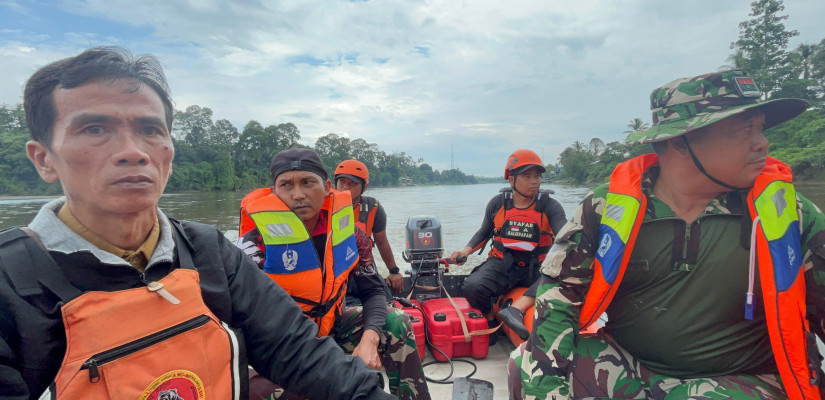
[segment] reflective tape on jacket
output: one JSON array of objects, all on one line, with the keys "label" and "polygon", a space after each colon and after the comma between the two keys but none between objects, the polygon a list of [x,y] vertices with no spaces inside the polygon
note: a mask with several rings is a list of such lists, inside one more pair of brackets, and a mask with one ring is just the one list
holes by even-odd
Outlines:
[{"label": "reflective tape on jacket", "polygon": [[[809,330],[806,316],[805,283],[803,274],[800,225],[790,167],[770,157],[747,197],[756,235],[755,245],[768,330],[772,348],[783,384],[790,399],[820,399],[819,389],[818,362],[813,335]],[[659,161],[655,154],[646,154],[618,165],[611,176],[609,190],[599,229],[599,247],[596,253],[593,279],[580,312],[579,327],[584,329],[593,323],[607,309],[623,278],[646,208],[646,197],[641,190],[641,183],[645,172]]]},{"label": "reflective tape on jacket", "polygon": [[319,325],[319,337],[329,333],[345,297],[347,280],[351,271],[357,264],[359,258],[355,237],[355,222],[349,193],[330,190],[330,195],[326,197],[322,210],[328,213],[326,232],[327,236],[324,259],[320,260],[315,250],[312,239],[301,219],[268,189],[268,194],[262,195],[256,190],[241,202],[242,227],[246,215],[259,230],[264,244],[264,271],[296,300],[306,314]]}]

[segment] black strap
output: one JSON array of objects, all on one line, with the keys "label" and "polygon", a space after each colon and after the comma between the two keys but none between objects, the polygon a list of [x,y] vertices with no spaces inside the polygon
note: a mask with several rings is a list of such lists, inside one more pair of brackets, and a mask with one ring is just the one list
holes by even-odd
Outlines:
[{"label": "black strap", "polygon": [[703,166],[693,152],[685,135],[682,135],[683,141],[696,167],[707,177],[712,181],[717,184],[726,188],[733,190],[746,190],[749,188],[742,188],[731,185],[721,181],[716,178],[712,176],[705,170]]},{"label": "black strap", "polygon": [[327,314],[337,303],[343,292],[346,285],[341,285],[333,298],[325,302],[321,303],[316,302],[296,296],[290,296],[297,302],[313,306],[312,310],[304,311],[304,314],[311,318],[319,318]]},{"label": "black strap", "polygon": [[375,201],[372,197],[361,196],[359,204],[359,222],[364,223],[362,224],[368,225],[370,212],[372,209]]},{"label": "black strap", "polygon": [[24,297],[42,295],[44,286],[66,303],[84,294],[81,290],[71,284],[58,264],[44,248],[41,242],[17,227],[3,232],[2,247],[0,247],[0,263],[7,272],[18,294]]},{"label": "black strap", "polygon": [[176,251],[180,268],[196,270],[191,253],[191,245],[183,233],[183,229],[179,221],[169,218],[169,220],[173,227],[173,235],[175,243]]}]

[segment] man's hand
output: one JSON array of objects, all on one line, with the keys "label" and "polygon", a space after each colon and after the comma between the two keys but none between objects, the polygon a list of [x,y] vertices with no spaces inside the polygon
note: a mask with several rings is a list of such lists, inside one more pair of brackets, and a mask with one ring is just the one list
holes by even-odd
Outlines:
[{"label": "man's hand", "polygon": [[367,366],[375,370],[379,370],[383,367],[378,353],[377,348],[380,343],[380,338],[378,333],[371,329],[365,330],[359,343],[353,351],[352,355],[361,358]]},{"label": "man's hand", "polygon": [[395,292],[399,293],[404,289],[403,276],[399,273],[392,274],[392,273],[387,276],[386,281],[388,286]]},{"label": "man's hand", "polygon": [[462,265],[465,263],[463,262],[457,262],[460,256],[467,257],[472,250],[472,249],[468,247],[464,249],[459,251],[454,251],[450,256],[451,259],[458,265]]}]

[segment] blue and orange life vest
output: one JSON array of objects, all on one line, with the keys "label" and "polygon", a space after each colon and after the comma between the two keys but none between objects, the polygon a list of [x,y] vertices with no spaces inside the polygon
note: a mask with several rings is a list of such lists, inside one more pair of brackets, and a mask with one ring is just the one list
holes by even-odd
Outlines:
[{"label": "blue and orange life vest", "polygon": [[[755,251],[760,277],[768,331],[774,355],[786,392],[790,399],[820,399],[818,368],[815,339],[809,328],[806,317],[805,282],[803,274],[800,225],[790,166],[768,156],[766,166],[756,180],[747,198],[754,227]],[[599,246],[595,258],[593,279],[580,313],[579,325],[582,330],[592,324],[608,307],[624,276],[646,208],[647,199],[640,188],[644,173],[659,161],[655,154],[646,154],[617,165],[611,176],[609,190],[599,229]]]},{"label": "blue and orange life vest", "polygon": [[[505,252],[522,252],[517,254],[529,254],[535,257],[539,264],[543,261],[554,239],[554,233],[550,225],[549,217],[543,211],[552,191],[546,190],[539,191],[533,204],[525,209],[516,208],[513,204],[513,188],[501,188],[502,204],[493,218],[494,229],[491,249],[488,256],[492,257],[503,258]],[[515,257],[517,263],[526,265],[530,262],[523,257]]]},{"label": "blue and orange life vest", "polygon": [[355,222],[349,193],[331,190],[321,209],[328,213],[326,232],[328,232],[323,263],[316,252],[310,234],[300,218],[295,214],[267,187],[250,193],[242,200],[240,230],[241,236],[256,226],[262,237],[265,249],[264,272],[284,289],[319,326],[319,336],[326,336],[330,332],[341,309],[350,273],[359,260],[355,236]]}]

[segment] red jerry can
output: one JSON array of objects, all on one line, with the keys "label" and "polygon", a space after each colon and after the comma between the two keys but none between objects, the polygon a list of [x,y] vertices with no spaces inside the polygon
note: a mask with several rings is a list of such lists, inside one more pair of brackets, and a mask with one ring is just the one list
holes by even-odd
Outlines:
[{"label": "red jerry can", "polygon": [[[427,300],[422,306],[427,322],[427,333],[430,345],[438,348],[450,358],[469,356],[479,359],[486,358],[489,348],[489,335],[471,336],[471,340],[467,342],[463,333],[461,322],[455,309],[448,298]],[[469,333],[488,329],[487,321],[478,309],[472,308],[464,298],[453,298],[465,319]],[[431,352],[436,360],[444,362],[446,358],[439,352],[431,349]]]}]

